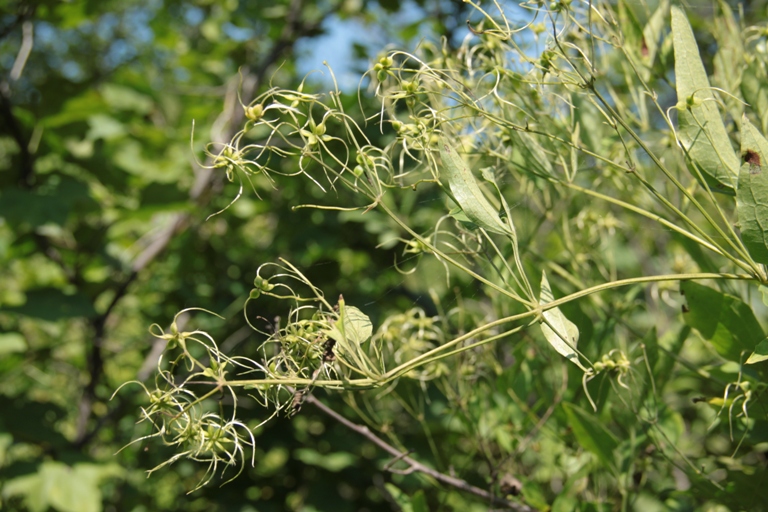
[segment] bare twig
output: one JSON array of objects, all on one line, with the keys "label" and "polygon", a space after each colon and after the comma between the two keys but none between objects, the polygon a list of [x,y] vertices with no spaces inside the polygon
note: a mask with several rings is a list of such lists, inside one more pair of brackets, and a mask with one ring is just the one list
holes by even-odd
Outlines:
[{"label": "bare twig", "polygon": [[400,461],[408,465],[407,472],[419,472],[427,475],[444,484],[487,500],[493,505],[502,507],[520,512],[536,512],[528,505],[512,502],[494,495],[488,491],[472,485],[461,479],[441,473],[415,460],[375,435],[369,428],[351,422],[313,396],[307,394],[305,400],[315,406],[321,411],[349,429],[364,437]]},{"label": "bare twig", "polygon": [[11,81],[16,81],[20,78],[32,49],[34,38],[33,25],[31,21],[25,21],[22,25],[22,43],[12,68],[9,76]]}]

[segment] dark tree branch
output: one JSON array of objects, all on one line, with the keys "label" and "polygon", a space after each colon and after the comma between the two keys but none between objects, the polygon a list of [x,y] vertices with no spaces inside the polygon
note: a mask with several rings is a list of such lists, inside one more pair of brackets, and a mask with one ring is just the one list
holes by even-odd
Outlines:
[{"label": "dark tree branch", "polygon": [[32,156],[29,150],[29,138],[24,135],[21,126],[13,112],[13,106],[11,100],[11,89],[8,82],[2,81],[0,84],[0,115],[7,129],[7,131],[16,143],[19,149],[19,172],[17,181],[19,186],[25,188],[31,188],[34,179],[33,160]]},{"label": "dark tree branch", "polygon": [[33,16],[37,8],[37,5],[30,3],[22,3],[19,7],[17,13],[16,18],[5,27],[0,28],[0,41],[12,33],[15,29]]},{"label": "dark tree branch", "polygon": [[[386,442],[377,436],[365,426],[358,425],[350,421],[311,395],[307,395],[305,400],[315,406],[321,411],[349,429],[364,437],[394,457],[393,461],[386,466],[389,471],[406,474],[417,472],[425,474],[444,484],[487,500],[490,504],[519,512],[535,512],[535,510],[527,505],[513,502],[499,497],[485,490],[470,484],[464,480],[441,473],[417,461]],[[408,467],[403,470],[393,470],[390,466],[399,461],[405,463]]]}]

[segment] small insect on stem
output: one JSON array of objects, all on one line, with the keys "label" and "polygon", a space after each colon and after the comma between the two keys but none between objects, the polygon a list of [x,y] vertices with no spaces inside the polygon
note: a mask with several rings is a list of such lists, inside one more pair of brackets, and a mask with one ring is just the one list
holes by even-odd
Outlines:
[{"label": "small insect on stem", "polygon": [[[328,337],[323,345],[322,365],[314,371],[311,384],[305,388],[297,389],[294,393],[290,408],[287,414],[288,419],[295,416],[300,410],[310,389],[314,384],[321,372],[323,365],[335,361],[335,354],[333,350],[337,342],[335,339]],[[319,335],[316,341],[321,339]]]},{"label": "small insect on stem", "polygon": [[323,348],[323,363],[327,363],[335,361],[335,354],[333,350],[336,344],[337,343],[335,339],[329,337],[325,342]]}]

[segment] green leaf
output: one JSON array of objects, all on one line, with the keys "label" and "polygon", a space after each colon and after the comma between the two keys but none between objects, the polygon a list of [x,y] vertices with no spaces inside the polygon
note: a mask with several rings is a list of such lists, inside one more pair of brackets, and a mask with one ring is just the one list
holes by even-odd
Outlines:
[{"label": "green leaf", "polygon": [[[714,28],[713,33],[716,39],[718,48],[714,58],[714,83],[728,91],[736,91],[739,86],[744,62],[742,36],[741,30],[730,5],[724,0],[717,0],[717,15],[713,16]],[[743,111],[743,107],[740,103],[733,101],[733,105],[737,106],[738,110],[733,117],[737,117]]]},{"label": "green leaf", "polygon": [[[542,331],[549,344],[559,353],[567,359],[573,362],[583,370],[588,371],[579,361],[578,356],[575,350],[579,339],[579,331],[577,326],[563,315],[559,308],[552,308],[542,313],[544,320],[541,324]],[[555,300],[544,270],[542,274],[540,303],[542,306]]]},{"label": "green leaf", "polygon": [[27,348],[27,344],[23,335],[16,332],[12,332],[8,333],[4,333],[0,334],[0,356],[17,352],[24,352]]},{"label": "green leaf", "polygon": [[322,454],[311,448],[300,448],[293,451],[295,458],[308,465],[320,467],[331,472],[338,472],[355,464],[357,457],[352,454],[345,452],[337,451],[330,453]]},{"label": "green leaf", "polygon": [[582,447],[596,455],[603,464],[611,468],[615,468],[613,453],[618,446],[618,442],[614,435],[596,418],[591,414],[575,405],[564,401],[562,405],[568,419],[569,424],[577,440]]},{"label": "green leaf", "polygon": [[471,221],[464,211],[459,207],[457,207],[449,211],[449,215],[457,221],[461,223],[465,228],[471,231],[476,230],[481,227]]},{"label": "green leaf", "polygon": [[766,63],[762,55],[756,54],[746,55],[747,65],[742,72],[741,79],[740,88],[745,101],[750,105],[752,111],[760,117],[762,132],[768,131],[768,72],[766,69]]},{"label": "green leaf", "polygon": [[404,492],[393,484],[386,482],[385,487],[392,498],[397,504],[402,512],[427,512],[429,509],[426,498],[422,490],[418,490],[411,496],[409,496]]},{"label": "green leaf", "polygon": [[[665,19],[669,10],[669,0],[661,0],[657,8],[651,16],[643,29],[643,40],[647,52],[643,59],[649,67],[652,66],[660,46],[660,42],[665,24]],[[644,77],[648,77],[647,73]]]},{"label": "green leaf", "polygon": [[64,225],[72,211],[83,211],[92,209],[95,203],[90,196],[88,185],[82,182],[69,177],[56,175],[50,178],[48,182],[34,190],[19,189],[7,187],[0,196],[0,217],[4,218],[9,224],[16,226],[22,225],[33,227],[48,224]]},{"label": "green leaf", "polygon": [[440,137],[439,150],[445,172],[453,198],[464,212],[471,222],[489,231],[514,237],[514,232],[500,219],[497,211],[483,194],[475,178],[467,165],[456,151],[449,144],[445,137]]},{"label": "green leaf", "polygon": [[100,91],[103,98],[107,105],[112,109],[117,110],[133,111],[141,115],[145,115],[151,112],[154,106],[153,100],[149,97],[132,88],[112,83],[107,83],[101,86]]},{"label": "green leaf", "polygon": [[[522,171],[533,175],[544,177],[549,177],[554,175],[554,169],[551,162],[552,156],[547,154],[543,147],[530,133],[514,131],[508,132],[509,144],[513,149],[511,161],[520,166]],[[578,113],[579,116],[589,116],[588,112],[585,110]],[[595,130],[602,128],[600,124],[596,123]]]},{"label": "green leaf", "polygon": [[372,334],[372,325],[370,318],[357,308],[353,306],[345,306],[340,311],[340,318],[336,322],[330,332],[331,337],[337,340],[342,340],[358,345],[362,344],[370,338]]},{"label": "green leaf", "polygon": [[40,288],[26,291],[26,302],[19,306],[0,308],[0,311],[8,311],[48,321],[56,321],[62,319],[80,317],[91,317],[97,314],[92,304],[85,294],[79,292],[69,295],[56,288]]},{"label": "green leaf", "polygon": [[759,342],[764,339],[765,335],[751,308],[739,299],[735,297],[691,281],[681,282],[681,292],[685,295],[688,310],[683,315],[686,324],[696,329],[701,337],[710,342],[718,353],[723,357],[731,361],[741,362],[746,354],[751,354]]},{"label": "green leaf", "polygon": [[741,136],[741,153],[744,161],[739,172],[737,195],[737,210],[742,240],[750,255],[757,263],[768,264],[768,175],[762,168],[762,162],[768,162],[768,142],[750,122],[744,114],[742,119]]},{"label": "green leaf", "polygon": [[41,464],[37,472],[9,480],[2,488],[3,497],[21,496],[32,512],[43,512],[51,508],[61,512],[100,512],[102,508],[102,500],[99,484],[104,479],[120,475],[123,471],[116,465],[77,464],[70,466],[54,461],[46,461]]},{"label": "green leaf", "polygon": [[325,331],[328,337],[336,341],[334,352],[339,356],[353,365],[358,370],[370,377],[374,377],[379,374],[361,346],[371,337],[373,330],[369,317],[353,306],[347,306],[341,296],[338,303],[339,311],[338,319]]},{"label": "green leaf", "polygon": [[[734,195],[738,172],[738,159],[731,145],[711,89],[692,30],[684,13],[680,8],[673,6],[671,10],[672,14],[672,27],[675,58],[675,71],[678,102],[678,135],[690,163],[699,169],[708,185],[713,191]],[[694,104],[687,108],[687,103],[693,98]]]},{"label": "green leaf", "polygon": [[745,364],[752,364],[764,361],[764,360],[768,359],[768,338],[764,339],[756,346],[754,351],[747,360]]}]

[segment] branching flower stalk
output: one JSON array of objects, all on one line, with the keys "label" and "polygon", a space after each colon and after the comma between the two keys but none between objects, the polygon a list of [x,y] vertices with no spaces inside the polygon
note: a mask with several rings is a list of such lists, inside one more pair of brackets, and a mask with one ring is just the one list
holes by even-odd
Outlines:
[{"label": "branching flower stalk", "polygon": [[[206,147],[214,168],[241,185],[229,208],[243,194],[243,183],[262,173],[275,188],[286,178],[306,179],[327,194],[329,204],[297,205],[293,208],[383,213],[397,233],[403,256],[415,259],[414,273],[425,257],[444,264],[447,282],[473,282],[480,287],[493,312],[473,320],[466,330],[454,332],[448,314],[429,317],[419,308],[391,315],[376,330],[365,313],[342,298],[331,300],[294,264],[284,260],[259,266],[244,310],[246,321],[261,338],[259,360],[222,354],[212,336],[202,331],[164,333],[153,325],[153,334],[168,341],[167,358],[160,361],[155,391],[145,388],[150,404],[141,415],[156,431],[136,441],[157,437],[180,451],[158,468],[184,457],[209,463],[205,484],[219,465],[232,466],[254,442],[253,431],[278,413],[294,413],[310,390],[394,389],[402,378],[424,383],[461,374],[461,358],[530,337],[542,340],[581,371],[583,390],[593,408],[598,410],[587,385],[598,377],[608,377],[616,392],[651,431],[658,427],[658,408],[634,392],[626,380],[647,372],[656,401],[652,364],[645,348],[612,346],[600,354],[578,344],[580,329],[563,311],[587,296],[672,282],[703,281],[767,283],[764,268],[749,252],[701,171],[686,173],[687,152],[649,82],[650,68],[631,54],[608,5],[560,1],[545,9],[538,3],[524,3],[532,17],[516,29],[497,2],[497,16],[468,1],[482,17],[455,54],[444,45],[422,42],[417,55],[397,50],[381,56],[367,75],[367,91],[380,99],[381,109],[364,121],[376,124],[389,141],[383,148],[375,145],[345,106],[333,72],[334,89],[327,97],[273,87],[243,106],[247,122],[223,148]],[[647,219],[667,237],[672,232],[717,256],[722,272],[690,270],[669,262],[647,275],[622,276],[610,251],[584,256],[573,247],[593,245],[601,228],[618,237],[613,207],[632,219]],[[444,213],[429,227],[413,224],[412,212],[401,212],[404,194],[437,194],[444,198]],[[670,127],[672,144],[646,139],[642,126],[648,109],[636,115],[622,103],[623,93],[654,105],[659,125]],[[720,414],[727,409],[730,421],[738,404],[745,422],[752,397],[749,382],[738,381],[725,388]],[[236,419],[241,387],[265,409],[263,421],[252,427]],[[537,58],[525,50],[524,32],[541,35],[538,17],[546,15],[551,31],[545,48]],[[285,321],[270,322],[258,312],[263,297],[288,303]],[[561,285],[550,286],[542,261],[551,260],[557,277],[584,287],[558,297]],[[587,199],[583,218],[599,219],[578,230],[568,209],[573,198]],[[541,229],[557,227],[562,218],[560,253],[553,257]],[[213,396],[226,390],[232,414],[210,413]],[[622,54],[631,73],[616,77],[607,70]],[[591,130],[605,129],[598,144],[582,125],[592,115]],[[299,172],[281,171],[280,159],[296,159]],[[610,300],[600,300],[598,314],[609,314]],[[649,193],[640,201],[632,191],[638,185]],[[351,204],[332,202],[351,193]],[[626,498],[627,484],[617,481],[619,492]],[[592,202],[603,208],[589,218]],[[742,392],[735,400],[727,395],[731,388]],[[542,275],[538,291],[530,276]]]}]

